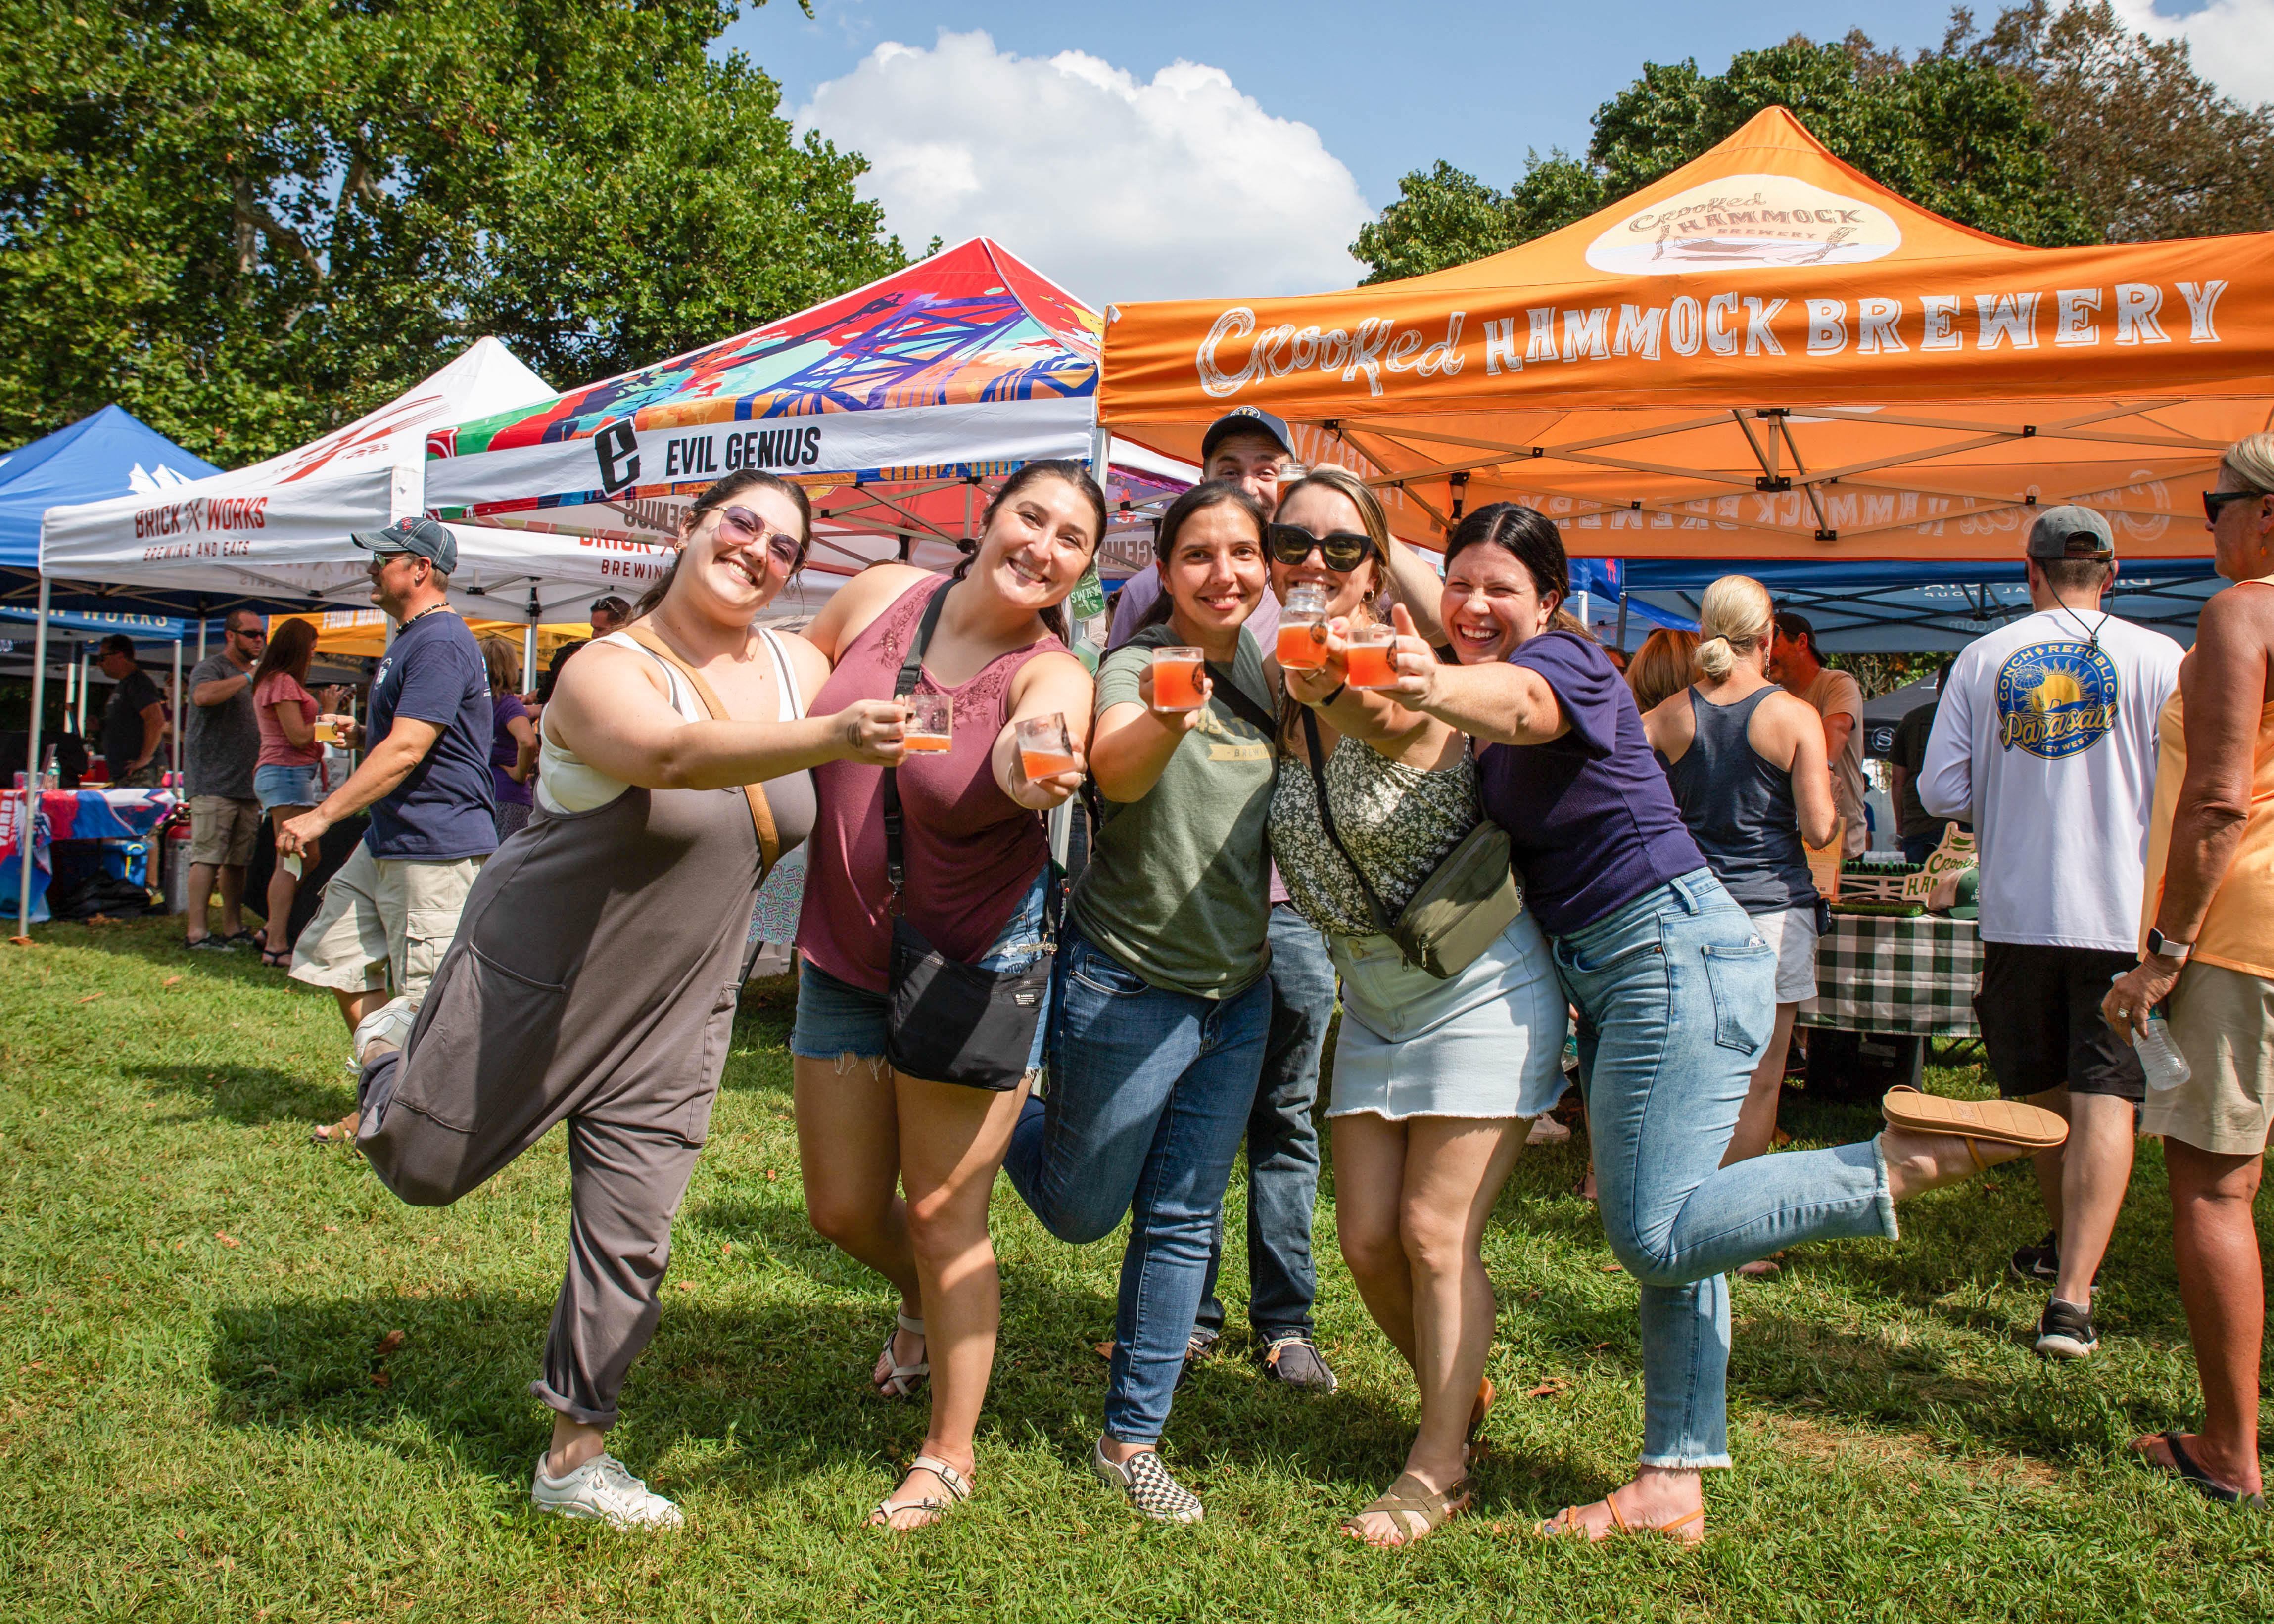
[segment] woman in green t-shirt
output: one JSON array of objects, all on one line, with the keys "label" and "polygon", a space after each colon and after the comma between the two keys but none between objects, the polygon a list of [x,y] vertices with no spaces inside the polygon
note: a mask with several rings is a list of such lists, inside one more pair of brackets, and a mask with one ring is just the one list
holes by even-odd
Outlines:
[{"label": "woman in green t-shirt", "polygon": [[[1005,1165],[1023,1198],[1053,1235],[1076,1243],[1097,1240],[1130,1214],[1103,1434],[1093,1451],[1093,1470],[1146,1515],[1165,1522],[1199,1521],[1201,1503],[1168,1474],[1156,1451],[1200,1305],[1214,1228],[1257,1086],[1269,1026],[1268,816],[1275,774],[1277,676],[1243,626],[1267,589],[1266,510],[1239,485],[1215,480],[1191,488],[1164,515],[1155,550],[1163,590],[1157,620],[1102,664],[1089,763],[1103,804],[1088,865],[1073,894],[1058,961],[1046,1099],[1028,1101]],[[1155,691],[1152,657],[1164,644],[1201,650],[1207,663],[1195,709],[1163,708],[1182,695]]]}]

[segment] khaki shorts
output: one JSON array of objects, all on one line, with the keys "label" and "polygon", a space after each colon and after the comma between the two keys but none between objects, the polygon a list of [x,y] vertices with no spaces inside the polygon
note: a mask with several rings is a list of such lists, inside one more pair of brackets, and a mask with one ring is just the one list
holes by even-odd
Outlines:
[{"label": "khaki shorts", "polygon": [[2198,963],[2185,966],[2167,1004],[2172,1035],[2190,1069],[2189,1080],[2170,1090],[2148,1089],[2141,1114],[2142,1132],[2174,1138],[2212,1154],[2257,1155],[2264,1153],[2274,1122],[2274,981],[2214,964]]},{"label": "khaki shorts", "polygon": [[242,867],[251,861],[262,815],[258,801],[217,796],[197,796],[191,799],[192,832],[186,860],[192,864]]},{"label": "khaki shorts", "polygon": [[367,844],[362,842],[328,882],[320,910],[297,942],[290,975],[300,982],[348,993],[384,990],[391,984],[397,996],[422,997],[453,940],[465,898],[485,860],[478,857],[448,861],[380,861],[373,857]]}]

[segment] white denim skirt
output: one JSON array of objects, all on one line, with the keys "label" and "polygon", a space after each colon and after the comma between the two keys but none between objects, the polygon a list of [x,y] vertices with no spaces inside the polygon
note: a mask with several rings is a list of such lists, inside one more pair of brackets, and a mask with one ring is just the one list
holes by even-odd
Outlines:
[{"label": "white denim skirt", "polygon": [[1329,936],[1329,950],[1340,974],[1343,1016],[1334,1058],[1329,1116],[1370,1112],[1393,1121],[1411,1117],[1530,1118],[1551,1110],[1565,1088],[1561,1063],[1569,1021],[1569,1009],[1554,974],[1548,942],[1529,911],[1522,912],[1481,956],[1455,978],[1442,981],[1404,962],[1394,940],[1385,936]]}]

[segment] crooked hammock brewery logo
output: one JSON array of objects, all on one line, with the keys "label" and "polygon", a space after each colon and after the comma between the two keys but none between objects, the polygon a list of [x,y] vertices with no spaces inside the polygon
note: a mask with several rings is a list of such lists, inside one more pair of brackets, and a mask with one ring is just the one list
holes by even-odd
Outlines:
[{"label": "crooked hammock brewery logo", "polygon": [[1597,237],[1585,254],[1589,266],[1606,273],[1647,275],[1781,267],[1856,264],[1879,259],[1901,244],[1901,228],[1885,210],[1855,197],[1834,193],[1796,177],[1758,174],[1730,176],[1697,185],[1639,209]]},{"label": "crooked hammock brewery logo", "polygon": [[2058,759],[2089,749],[2112,728],[2119,698],[2118,677],[2111,659],[2095,646],[2074,640],[2033,644],[2015,651],[1999,669],[1996,687],[2000,748],[2021,748],[2043,759]]}]

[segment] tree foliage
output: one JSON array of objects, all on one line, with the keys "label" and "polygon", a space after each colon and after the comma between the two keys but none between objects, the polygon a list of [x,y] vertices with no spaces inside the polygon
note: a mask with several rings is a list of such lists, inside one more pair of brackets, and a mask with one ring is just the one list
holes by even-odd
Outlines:
[{"label": "tree foliage", "polygon": [[866,163],[812,135],[799,142],[778,111],[779,86],[739,55],[712,60],[706,48],[735,13],[734,0],[0,0],[13,49],[0,66],[0,444],[21,442],[114,400],[211,460],[234,465],[287,447],[376,405],[484,334],[497,335],[550,381],[565,386],[652,361],[798,308],[907,263],[854,187]]},{"label": "tree foliage", "polygon": [[1646,64],[1638,79],[1594,114],[1594,135],[1584,156],[1529,154],[1525,175],[1504,192],[1443,162],[1403,178],[1399,195],[1352,245],[1376,282],[1467,262],[1579,220],[1695,159],[1768,105],[1785,104],[1837,155],[1920,206],[2006,239],[2042,246],[2274,228],[2274,109],[2244,109],[2194,74],[2184,41],[2159,43],[2126,33],[2106,0],[2081,0],[2058,13],[2044,0],[2003,12],[1985,36],[1962,9],[1940,47],[1909,56],[1879,48],[1858,30],[1831,44],[1803,39],[1737,55],[1721,75],[1705,75],[1693,62]]}]

